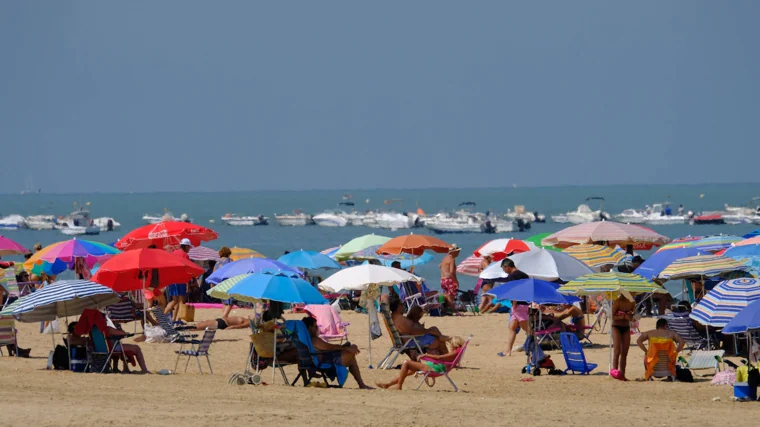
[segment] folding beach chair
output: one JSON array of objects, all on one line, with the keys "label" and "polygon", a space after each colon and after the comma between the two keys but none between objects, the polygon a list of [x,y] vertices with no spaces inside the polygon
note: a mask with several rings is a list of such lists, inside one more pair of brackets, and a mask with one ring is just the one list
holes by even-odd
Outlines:
[{"label": "folding beach chair", "polygon": [[438,301],[438,292],[430,291],[420,283],[413,281],[407,281],[399,284],[398,290],[399,296],[404,303],[407,311],[417,305],[427,311],[441,307]]},{"label": "folding beach chair", "polygon": [[557,326],[535,331],[536,340],[539,346],[546,342],[550,343],[552,348],[559,348],[561,347],[556,338],[561,331],[561,328]]},{"label": "folding beach chair", "polygon": [[717,373],[720,369],[720,360],[721,362],[726,351],[722,350],[694,350],[691,354],[687,363],[684,367],[693,371],[696,370],[713,370],[712,374]]},{"label": "folding beach chair", "polygon": [[[16,346],[16,340],[15,319],[10,316],[0,316],[0,356],[4,355],[2,349],[6,346]],[[18,349],[13,353],[18,357]]]},{"label": "folding beach chair", "polygon": [[389,306],[385,303],[381,303],[380,308],[388,334],[392,341],[392,346],[388,353],[381,361],[378,366],[381,369],[390,369],[400,354],[404,353],[408,354],[413,351],[417,351],[419,356],[424,353],[423,348],[416,339],[423,335],[400,335],[393,321]]},{"label": "folding beach chair", "polygon": [[176,330],[173,325],[170,318],[166,315],[160,307],[154,307],[150,310],[162,329],[166,332],[166,336],[169,341],[173,343],[176,342],[187,342],[199,336],[196,334],[184,334]]},{"label": "folding beach chair", "polygon": [[[435,384],[435,378],[443,376],[447,379],[457,393],[459,390],[455,382],[450,378],[449,374],[452,370],[460,368],[462,357],[468,345],[472,338],[471,334],[460,349],[454,361],[450,362],[444,362],[432,359],[422,358],[419,360],[425,362],[430,362],[444,365],[445,369],[445,372],[425,371],[421,371],[417,374],[423,374],[423,378],[415,390],[419,390],[423,383],[427,383],[428,387],[433,387]],[[432,378],[432,382],[427,380]]]},{"label": "folding beach chair", "polygon": [[110,361],[115,357],[122,360],[126,368],[128,362],[126,356],[121,347],[121,339],[124,337],[111,337],[107,338],[103,332],[96,327],[92,327],[89,333],[88,348],[88,363],[91,372],[97,372],[102,373],[111,372]]},{"label": "folding beach chair", "polygon": [[[341,356],[341,351],[335,351],[321,352],[314,349],[312,341],[305,324],[299,321],[301,325],[294,325],[292,341],[298,353],[299,362],[298,365],[298,375],[290,385],[294,385],[300,379],[302,379],[304,386],[309,386],[312,380],[317,379],[322,379],[326,387],[330,387],[341,388],[347,379],[348,369],[336,362]],[[337,384],[331,384],[330,380],[335,381]]]},{"label": "folding beach chair", "polygon": [[7,297],[1,309],[6,308],[11,303],[17,299],[29,293],[29,288],[32,283],[23,283],[19,284],[16,280],[15,269],[11,267],[3,270],[0,274],[0,285],[6,290]]},{"label": "folding beach chair", "polygon": [[[184,373],[185,371],[186,373],[191,357],[195,357],[201,374],[203,373],[200,361],[200,357],[206,357],[210,372],[212,375],[213,373],[209,356],[209,350],[217,329],[206,329],[202,339],[200,340],[183,341],[180,349],[175,351],[177,358],[175,364],[174,373],[176,371],[179,361],[182,356],[187,356],[187,361]],[[183,349],[186,344],[190,345],[190,349]]]},{"label": "folding beach chair", "polygon": [[106,307],[106,316],[116,325],[120,325],[125,323],[134,322],[134,333],[137,333],[137,323],[142,319],[138,314],[133,302],[129,298],[125,297],[119,302]]},{"label": "folding beach chair", "polygon": [[347,339],[348,334],[347,327],[349,324],[342,321],[339,315],[331,305],[306,305],[303,310],[316,319],[320,338],[326,341],[337,341],[342,342]]},{"label": "folding beach chair", "polygon": [[686,316],[680,316],[670,315],[664,317],[668,322],[668,329],[678,334],[686,343],[689,349],[697,350],[706,349],[708,343],[707,338],[701,335],[694,326],[692,319]]},{"label": "folding beach chair", "polygon": [[598,366],[597,364],[588,363],[586,360],[584,351],[576,335],[571,333],[560,333],[560,340],[564,358],[567,366],[567,368],[564,372],[572,371],[574,375],[577,372],[581,374],[588,374]]}]

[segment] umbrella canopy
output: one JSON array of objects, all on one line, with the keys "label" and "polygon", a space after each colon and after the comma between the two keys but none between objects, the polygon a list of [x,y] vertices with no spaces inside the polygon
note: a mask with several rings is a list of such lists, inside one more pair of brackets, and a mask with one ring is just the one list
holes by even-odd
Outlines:
[{"label": "umbrella canopy", "polygon": [[252,274],[241,280],[226,292],[233,298],[241,301],[254,302],[262,300],[277,301],[285,303],[298,304],[328,304],[327,300],[311,284],[300,278],[286,276],[278,274],[277,275],[263,274]]},{"label": "umbrella canopy", "polygon": [[233,247],[231,250],[230,260],[236,261],[247,258],[268,258],[262,254],[255,250],[246,248],[237,247]]},{"label": "umbrella canopy", "polygon": [[280,257],[278,261],[291,267],[310,270],[317,269],[340,269],[341,267],[338,263],[329,257],[318,252],[301,250],[297,251],[294,251]]},{"label": "umbrella canopy", "polygon": [[453,246],[433,236],[409,234],[396,237],[390,240],[377,249],[377,253],[383,255],[397,255],[404,253],[421,256],[427,249],[437,253],[448,253]]},{"label": "umbrella canopy", "polygon": [[554,251],[561,251],[561,249],[548,245],[543,245],[542,242],[543,239],[551,235],[551,233],[540,233],[542,234],[537,234],[528,238],[524,240],[527,243],[531,243],[536,246],[536,247]]},{"label": "umbrella canopy", "polygon": [[753,236],[755,237],[748,238],[744,240],[737,242],[732,246],[737,247],[738,247],[750,245],[760,245],[760,236]]},{"label": "umbrella canopy", "polygon": [[0,256],[15,255],[23,255],[29,253],[30,251],[21,245],[14,241],[10,239],[0,235]]},{"label": "umbrella canopy", "polygon": [[[515,264],[516,268],[528,275],[534,278],[549,281],[553,281],[559,279],[566,281],[594,272],[592,269],[582,262],[564,253],[560,252],[549,251],[544,249],[538,249],[513,255],[509,257]],[[502,271],[500,261],[490,265],[481,273],[480,277],[490,279],[508,276]]]},{"label": "umbrella canopy", "polygon": [[577,298],[566,296],[558,292],[559,285],[554,283],[549,282],[536,279],[522,279],[503,284],[493,288],[486,294],[494,296],[498,300],[520,301],[524,302],[542,304],[567,304],[577,301]]},{"label": "umbrella canopy", "polygon": [[190,240],[193,246],[199,246],[203,242],[217,239],[218,235],[214,230],[191,223],[172,221],[166,221],[156,224],[150,224],[133,230],[116,242],[116,248],[123,250],[130,250],[146,248],[154,244],[157,249],[162,249],[166,246],[179,246],[181,240],[186,238]]},{"label": "umbrella canopy", "polygon": [[458,264],[456,269],[457,273],[475,277],[479,277],[481,272],[480,269],[482,258],[474,255],[471,255]]},{"label": "umbrella canopy", "polygon": [[391,238],[372,234],[368,234],[360,237],[355,238],[340,247],[340,249],[335,253],[334,258],[339,261],[345,261],[354,253],[375,245],[382,245],[392,239]]},{"label": "umbrella canopy", "polygon": [[332,259],[335,259],[335,255],[341,247],[340,246],[336,246],[336,247],[329,248],[322,251],[320,253],[329,257]]},{"label": "umbrella canopy", "polygon": [[677,260],[702,254],[700,249],[694,248],[682,247],[664,251],[659,251],[653,254],[633,272],[649,280],[653,280],[667,267]]},{"label": "umbrella canopy", "polygon": [[756,300],[760,300],[760,283],[759,279],[744,278],[731,280],[722,281],[706,294],[694,307],[690,317],[702,324],[717,327],[723,327],[743,309],[752,302]]},{"label": "umbrella canopy", "polygon": [[759,229],[742,236],[742,237],[746,239],[748,239],[760,236],[760,229]]},{"label": "umbrella canopy", "polygon": [[478,257],[489,256],[493,257],[493,261],[500,261],[514,253],[528,252],[532,248],[525,242],[521,240],[508,238],[491,240],[477,249],[473,254]]},{"label": "umbrella canopy", "polygon": [[760,300],[756,300],[745,307],[730,320],[722,330],[721,333],[731,334],[744,333],[755,330],[760,329]]},{"label": "umbrella canopy", "polygon": [[219,261],[220,259],[217,251],[213,249],[207,247],[201,246],[197,246],[190,249],[188,255],[191,260],[198,261]]},{"label": "umbrella canopy", "polygon": [[221,267],[206,278],[206,283],[217,284],[229,278],[243,274],[265,273],[274,274],[282,274],[300,278],[301,272],[294,268],[278,261],[265,258],[246,258],[229,263]]},{"label": "umbrella canopy", "polygon": [[559,288],[559,292],[577,295],[587,295],[624,292],[633,293],[667,293],[667,290],[656,284],[638,275],[634,274],[614,272],[607,272],[603,273],[595,273],[583,276],[569,282]]},{"label": "umbrella canopy", "polygon": [[211,297],[223,300],[231,298],[227,292],[231,287],[235,285],[243,279],[251,275],[252,274],[242,274],[240,275],[234,276],[221,282],[208,290],[206,293]]},{"label": "umbrella canopy", "polygon": [[138,249],[124,252],[103,263],[97,272],[92,278],[93,281],[108,287],[118,292],[137,290],[154,287],[162,287],[178,283],[186,283],[191,279],[201,275],[206,271],[189,260],[159,249]]},{"label": "umbrella canopy", "polygon": [[380,286],[391,286],[400,283],[411,281],[415,281],[420,282],[422,279],[406,271],[390,267],[367,264],[342,269],[329,277],[320,283],[319,287],[334,292],[338,292],[342,290],[350,291],[357,290],[364,290],[373,284]]},{"label": "umbrella canopy", "polygon": [[53,283],[27,296],[17,305],[12,314],[15,318],[23,322],[50,321],[60,317],[80,315],[85,308],[98,308],[117,303],[121,298],[109,288],[90,281],[78,280],[65,280]]},{"label": "umbrella canopy", "polygon": [[75,258],[84,258],[89,268],[101,260],[106,259],[110,256],[120,253],[118,249],[102,243],[85,240],[72,239],[51,244],[36,252],[34,255],[24,262],[24,269],[36,274],[43,271],[49,274],[58,274],[72,267]]},{"label": "umbrella canopy", "polygon": [[749,245],[737,246],[731,247],[721,254],[734,259],[746,258],[756,256],[760,256],[760,245],[756,244]]},{"label": "umbrella canopy", "polygon": [[725,249],[738,242],[742,241],[742,238],[737,236],[719,235],[687,240],[683,240],[671,243],[660,248],[658,251],[670,250],[684,247],[697,248],[705,252],[716,252]]},{"label": "umbrella canopy", "polygon": [[676,260],[663,270],[657,276],[658,279],[671,280],[704,277],[710,277],[733,271],[746,271],[748,268],[741,263],[731,258],[725,256],[709,255],[698,255]]},{"label": "umbrella canopy", "polygon": [[578,244],[585,244],[599,242],[606,242],[611,245],[619,245],[623,247],[629,245],[636,245],[637,249],[647,249],[653,246],[660,246],[670,242],[670,238],[659,234],[648,228],[633,224],[626,224],[610,221],[600,221],[568,227],[543,239],[541,244],[564,248]]},{"label": "umbrella canopy", "polygon": [[402,268],[406,268],[410,266],[417,266],[422,265],[434,259],[433,255],[426,253],[419,256],[405,253],[394,255],[380,255],[377,252],[381,245],[374,245],[357,252],[350,256],[350,259],[361,260],[377,259],[385,265],[390,266],[395,260],[401,263]]},{"label": "umbrella canopy", "polygon": [[616,265],[625,258],[625,253],[620,250],[606,246],[591,244],[584,244],[580,245],[575,245],[561,251],[581,261],[590,267],[599,267],[605,265]]}]

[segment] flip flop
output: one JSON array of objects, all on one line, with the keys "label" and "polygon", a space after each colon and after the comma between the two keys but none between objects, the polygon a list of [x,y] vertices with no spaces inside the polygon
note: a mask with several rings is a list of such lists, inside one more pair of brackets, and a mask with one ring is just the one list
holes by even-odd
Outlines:
[{"label": "flip flop", "polygon": [[506,354],[503,352],[498,352],[497,355],[499,357],[506,357]]}]

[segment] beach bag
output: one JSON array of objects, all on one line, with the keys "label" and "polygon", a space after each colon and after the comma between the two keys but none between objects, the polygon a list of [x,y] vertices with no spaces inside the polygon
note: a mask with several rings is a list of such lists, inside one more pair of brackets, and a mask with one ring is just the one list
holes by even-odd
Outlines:
[{"label": "beach bag", "polygon": [[55,370],[69,370],[69,358],[66,347],[61,345],[57,345],[54,351],[53,356],[53,366]]},{"label": "beach bag", "polygon": [[[46,334],[60,334],[60,328],[59,324],[58,319],[49,322],[47,326],[45,326],[41,333]],[[41,325],[44,325],[44,322],[41,322]]]},{"label": "beach bag", "polygon": [[158,326],[145,325],[144,334],[146,338],[145,342],[152,343],[159,343],[167,341],[167,335],[166,331],[162,328]]},{"label": "beach bag", "polygon": [[252,341],[256,352],[261,358],[270,358],[274,357],[275,333],[261,332],[255,334],[249,335]]},{"label": "beach bag", "polygon": [[188,305],[184,303],[180,305],[179,312],[179,318],[187,322],[194,322],[195,309],[194,306]]},{"label": "beach bag", "polygon": [[712,385],[733,385],[736,381],[736,372],[729,370],[725,370],[715,374],[711,382]]}]

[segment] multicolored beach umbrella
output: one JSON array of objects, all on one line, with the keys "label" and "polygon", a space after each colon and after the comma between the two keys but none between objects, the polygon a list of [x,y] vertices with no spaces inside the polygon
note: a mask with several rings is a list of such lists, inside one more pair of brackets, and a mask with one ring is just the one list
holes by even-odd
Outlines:
[{"label": "multicolored beach umbrella", "polygon": [[230,288],[253,273],[248,274],[242,274],[232,277],[221,282],[207,291],[207,295],[208,295],[214,298],[225,300],[230,298],[227,292]]},{"label": "multicolored beach umbrella", "polygon": [[531,243],[536,246],[536,247],[554,251],[561,251],[561,249],[548,245],[543,245],[542,242],[543,239],[551,235],[551,233],[542,233],[530,237],[524,240],[527,243]]},{"label": "multicolored beach umbrella", "polygon": [[666,280],[670,280],[694,278],[717,276],[721,274],[736,271],[746,271],[748,268],[740,262],[726,256],[710,255],[698,255],[676,260],[658,274],[657,278]]},{"label": "multicolored beach umbrella", "polygon": [[631,294],[638,293],[668,293],[664,288],[640,276],[635,274],[615,272],[607,272],[605,273],[596,273],[582,276],[563,285],[559,288],[559,292],[576,295],[591,295],[615,293],[627,292]]},{"label": "multicolored beach umbrella", "polygon": [[733,244],[744,240],[741,237],[728,235],[718,235],[695,240],[683,241],[668,244],[660,248],[657,252],[670,249],[687,247],[699,249],[706,252],[716,252],[728,248]]},{"label": "multicolored beach umbrella", "polygon": [[701,324],[716,327],[723,327],[745,307],[755,300],[760,300],[760,280],[752,278],[743,278],[720,282],[711,290],[695,305],[691,314],[690,318],[697,321]]},{"label": "multicolored beach umbrella", "polygon": [[43,273],[56,275],[64,271],[69,268],[73,268],[74,258],[84,258],[87,263],[88,268],[92,268],[95,264],[121,252],[117,249],[113,247],[102,243],[74,238],[74,239],[58,242],[50,245],[37,252],[23,264],[25,270],[35,274]]},{"label": "multicolored beach umbrella", "polygon": [[583,262],[590,267],[599,267],[605,265],[615,265],[622,261],[625,257],[625,252],[611,247],[591,244],[584,244],[580,245],[575,245],[561,251]]}]

